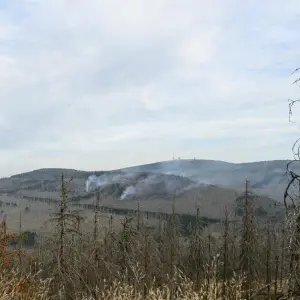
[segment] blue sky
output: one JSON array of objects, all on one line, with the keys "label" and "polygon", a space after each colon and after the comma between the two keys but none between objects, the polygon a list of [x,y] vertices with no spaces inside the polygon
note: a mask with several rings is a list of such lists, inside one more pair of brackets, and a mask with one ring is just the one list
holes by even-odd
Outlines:
[{"label": "blue sky", "polygon": [[188,158],[216,159],[237,162],[292,158],[291,147],[299,132],[297,117],[300,113],[300,107],[295,109],[293,125],[288,122],[288,98],[300,98],[300,88],[292,84],[296,76],[291,74],[295,68],[300,67],[300,38],[298,30],[300,23],[300,1],[291,1],[185,0],[126,0],[18,0],[0,2],[0,155],[0,176],[6,176],[16,173],[43,167],[64,167],[89,170],[110,169],[156,161],[172,159],[172,155]]}]

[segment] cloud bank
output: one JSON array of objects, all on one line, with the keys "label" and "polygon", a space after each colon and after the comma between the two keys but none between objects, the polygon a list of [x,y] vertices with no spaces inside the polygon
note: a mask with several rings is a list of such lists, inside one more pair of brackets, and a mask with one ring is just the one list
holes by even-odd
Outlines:
[{"label": "cloud bank", "polygon": [[[292,71],[299,66],[299,55],[300,38],[298,33],[300,5],[297,1],[289,1],[289,5],[277,0],[243,2],[235,0],[188,1],[170,0],[129,0],[125,3],[119,0],[84,1],[74,0],[18,0],[0,4],[0,131],[1,177],[41,167],[65,167],[88,170],[111,169],[155,161],[171,159],[173,154],[185,158],[221,159],[235,162],[291,158],[291,145],[298,135],[299,126],[288,122],[288,98],[298,98],[300,88],[291,84],[296,77],[291,75]],[[294,121],[298,118],[295,110]]]}]

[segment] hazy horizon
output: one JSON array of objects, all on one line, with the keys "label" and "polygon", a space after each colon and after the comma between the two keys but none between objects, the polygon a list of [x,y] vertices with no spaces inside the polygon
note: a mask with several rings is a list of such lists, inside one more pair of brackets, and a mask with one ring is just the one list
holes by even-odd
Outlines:
[{"label": "hazy horizon", "polygon": [[258,1],[244,2],[233,0],[196,1],[128,0],[125,5],[121,0],[82,1],[40,0],[21,0],[2,3],[0,7],[0,93],[1,101],[0,122],[1,154],[0,176],[4,177],[45,167],[56,167],[86,170],[109,170],[159,161],[172,160],[173,152],[176,157],[220,160],[234,162],[257,161],[292,158],[291,148],[299,133],[297,118],[300,108],[295,107],[292,124],[288,118],[288,99],[299,99],[300,87],[292,84],[298,74],[291,74],[299,65],[299,55],[300,37],[297,31],[300,24],[300,1],[290,1],[288,5],[281,1]]},{"label": "hazy horizon", "polygon": [[[126,165],[124,166],[111,169],[86,169],[72,168],[61,166],[47,167],[49,166],[43,166],[39,168],[26,170],[17,172],[15,173],[2,176],[0,176],[0,178],[4,178],[19,174],[26,173],[38,170],[49,169],[66,169],[81,171],[90,172],[90,175],[97,171],[111,171],[125,169],[133,167],[137,167],[147,165],[156,164],[175,161],[192,161],[196,159],[194,158],[173,158],[175,159],[171,159],[162,161],[158,161],[146,162],[141,164],[131,165]],[[250,161],[246,161],[236,162],[220,160],[210,159],[204,159],[196,158],[197,161],[211,161],[222,162],[232,164],[247,164],[263,162],[274,161],[290,161],[290,159],[282,159],[266,160]]]}]

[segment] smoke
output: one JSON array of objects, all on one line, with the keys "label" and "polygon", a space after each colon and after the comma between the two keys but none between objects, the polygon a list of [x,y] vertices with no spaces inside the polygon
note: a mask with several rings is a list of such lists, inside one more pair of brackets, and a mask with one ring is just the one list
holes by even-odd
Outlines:
[{"label": "smoke", "polygon": [[124,200],[126,197],[131,196],[136,194],[136,190],[134,186],[130,185],[132,186],[128,186],[123,193],[120,199],[120,200]]},{"label": "smoke", "polygon": [[121,201],[133,195],[143,197],[148,196],[159,196],[163,197],[173,195],[194,186],[195,183],[189,179],[172,175],[155,174],[151,174],[144,178],[138,180],[133,184],[127,187],[121,197]]},{"label": "smoke", "polygon": [[[100,188],[104,188],[109,185],[117,183],[118,185],[117,190],[121,188],[121,192],[120,201],[133,196],[142,197],[150,197],[152,196],[165,197],[181,193],[195,187],[199,184],[189,178],[169,174],[149,173],[124,173],[118,174],[108,173],[100,176],[90,175],[86,181],[86,191],[88,192]],[[112,187],[113,191],[114,187]]]},{"label": "smoke", "polygon": [[125,174],[104,174],[100,176],[92,175],[90,175],[86,181],[85,185],[86,187],[86,192],[89,192],[90,190],[94,190],[101,187],[104,187],[110,184],[116,183],[120,183],[125,184],[134,176],[137,174],[133,174],[127,173]]},{"label": "smoke", "polygon": [[86,181],[86,192],[89,192],[91,186],[96,188],[106,185],[106,180],[105,182],[104,178],[98,177],[95,175],[90,175]]}]

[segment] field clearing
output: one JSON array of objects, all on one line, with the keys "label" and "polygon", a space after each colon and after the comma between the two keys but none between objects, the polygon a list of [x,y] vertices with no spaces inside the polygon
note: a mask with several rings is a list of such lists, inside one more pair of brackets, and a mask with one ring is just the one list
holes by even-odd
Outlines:
[{"label": "field clearing", "polygon": [[[47,236],[55,229],[53,219],[57,210],[57,204],[53,203],[46,203],[37,201],[35,202],[25,199],[21,199],[13,196],[1,195],[0,200],[3,202],[0,213],[0,220],[6,215],[6,219],[8,231],[12,232],[27,231],[34,231],[43,236]],[[111,225],[114,231],[119,231],[123,225],[121,223],[125,216],[112,213],[98,212],[98,224],[100,231]],[[89,233],[93,231],[94,221],[94,211],[87,209],[79,209],[71,207],[71,210],[79,214],[82,219],[80,226],[82,232]],[[145,221],[147,226],[153,226],[157,225],[158,220],[150,219]],[[16,203],[16,206],[12,205]]]}]

